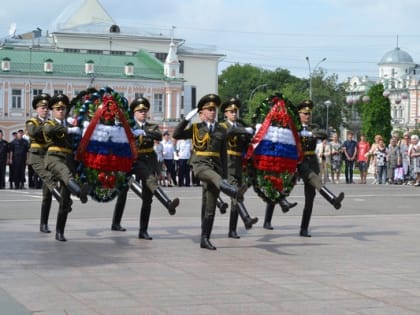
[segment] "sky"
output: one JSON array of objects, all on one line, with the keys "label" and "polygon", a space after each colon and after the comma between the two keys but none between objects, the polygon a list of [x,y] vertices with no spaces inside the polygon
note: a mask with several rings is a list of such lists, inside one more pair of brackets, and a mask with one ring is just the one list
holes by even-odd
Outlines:
[{"label": "sky", "polygon": [[[185,40],[185,46],[210,49],[214,52],[225,55],[219,66],[219,72],[236,63],[249,64],[269,70],[280,68],[289,70],[292,75],[303,78],[308,78],[310,73],[321,68],[327,75],[338,74],[339,83],[354,75],[378,77],[378,63],[385,53],[397,47],[409,53],[416,63],[420,63],[420,1],[416,0],[221,0],[156,0],[150,1],[136,0],[99,0],[103,7],[119,26],[124,33],[124,27],[169,36],[174,26],[174,36]],[[0,14],[0,38],[7,36],[11,23],[16,23],[16,34],[23,33],[34,30],[38,27],[45,31],[50,30],[52,22],[73,2],[82,0],[13,0],[3,2]]]}]

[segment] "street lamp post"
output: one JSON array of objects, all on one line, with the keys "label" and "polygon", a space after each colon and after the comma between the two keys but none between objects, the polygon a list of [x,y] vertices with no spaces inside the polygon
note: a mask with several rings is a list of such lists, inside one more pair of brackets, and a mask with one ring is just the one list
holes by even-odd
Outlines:
[{"label": "street lamp post", "polygon": [[250,92],[249,98],[249,102],[250,102],[254,94],[258,89],[268,86],[270,84],[265,83],[267,84],[263,84],[256,87]]},{"label": "street lamp post", "polygon": [[329,138],[329,107],[331,106],[332,102],[329,100],[328,100],[324,102],[324,104],[326,107],[326,129],[327,135]]},{"label": "street lamp post", "polygon": [[313,71],[312,72],[310,61],[310,59],[307,55],[306,58],[305,58],[308,64],[309,74],[309,97],[312,101],[312,76],[313,72],[317,70],[318,66],[323,62],[327,60],[327,58],[325,57],[318,62],[313,69]]}]

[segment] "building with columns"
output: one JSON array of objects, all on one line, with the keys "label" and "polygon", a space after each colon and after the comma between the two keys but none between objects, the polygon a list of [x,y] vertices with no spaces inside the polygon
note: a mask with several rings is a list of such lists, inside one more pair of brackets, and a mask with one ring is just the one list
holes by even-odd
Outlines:
[{"label": "building with columns", "polygon": [[[379,68],[379,74],[378,78],[374,78],[355,76],[348,79],[347,97],[346,101],[349,106],[357,105],[358,102],[368,101],[366,94],[372,85],[382,83],[384,87],[384,96],[389,98],[390,102],[392,119],[391,123],[394,130],[412,130],[417,128],[420,121],[420,79],[419,66],[408,53],[398,47],[385,53],[378,64]],[[349,125],[359,127],[357,114],[355,112]]]},{"label": "building with columns", "polygon": [[215,53],[186,47],[183,39],[174,38],[173,29],[170,36],[154,35],[141,35],[138,31],[119,26],[106,11],[98,0],[86,0],[69,5],[52,24],[52,29],[47,32],[37,29],[28,33],[0,40],[0,127],[8,141],[12,132],[24,127],[25,121],[34,114],[31,105],[32,97],[43,92],[51,94],[64,93],[71,98],[87,87],[93,86],[98,89],[105,86],[109,86],[126,97],[129,102],[140,95],[147,97],[151,102],[150,119],[160,123],[163,128],[171,130],[178,120],[196,106],[197,100],[204,94],[217,92],[218,74],[218,64],[223,56]]}]

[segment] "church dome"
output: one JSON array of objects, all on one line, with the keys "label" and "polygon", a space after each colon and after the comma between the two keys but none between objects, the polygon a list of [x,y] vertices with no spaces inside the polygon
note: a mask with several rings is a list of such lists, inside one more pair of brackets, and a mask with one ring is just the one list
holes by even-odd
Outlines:
[{"label": "church dome", "polygon": [[414,64],[413,58],[406,52],[405,52],[398,47],[394,49],[384,54],[384,55],[379,63],[379,65],[390,64]]}]

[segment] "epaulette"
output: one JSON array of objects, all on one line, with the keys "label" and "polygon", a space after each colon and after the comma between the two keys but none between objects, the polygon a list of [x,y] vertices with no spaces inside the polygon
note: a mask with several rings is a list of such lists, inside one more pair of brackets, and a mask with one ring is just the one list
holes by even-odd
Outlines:
[{"label": "epaulette", "polygon": [[36,126],[39,126],[40,125],[38,119],[37,119],[34,117],[30,119],[25,123],[32,123]]},{"label": "epaulette", "polygon": [[228,129],[228,127],[226,123],[227,122],[223,122],[219,123],[219,125],[226,129]]}]

